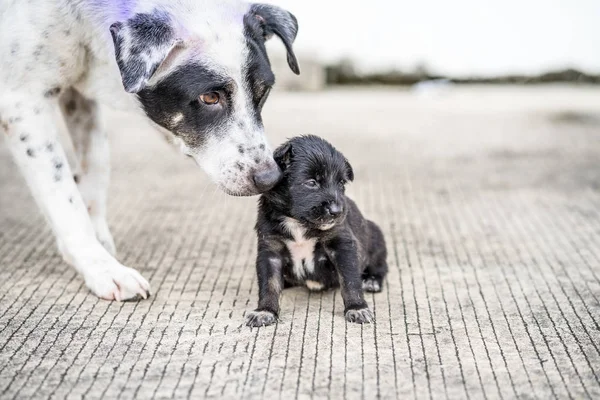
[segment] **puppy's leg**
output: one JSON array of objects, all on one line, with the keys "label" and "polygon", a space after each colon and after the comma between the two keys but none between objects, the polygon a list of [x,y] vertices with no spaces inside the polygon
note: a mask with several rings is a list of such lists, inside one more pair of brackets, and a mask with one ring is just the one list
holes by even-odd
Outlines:
[{"label": "puppy's leg", "polygon": [[97,238],[110,254],[116,257],[116,248],[106,220],[106,194],[108,189],[110,174],[110,159],[108,138],[105,130],[98,106],[95,101],[87,99],[74,89],[66,89],[60,100],[61,110],[70,134],[75,151],[78,164],[76,179],[79,189],[88,210]]},{"label": "puppy's leg", "polygon": [[63,257],[82,274],[87,285],[93,293],[102,298],[112,300],[128,300],[139,296],[146,298],[149,293],[149,284],[137,271],[123,266],[110,255],[97,239],[85,204],[75,183],[63,149],[57,140],[57,129],[53,115],[57,107],[58,88],[38,93],[7,91],[0,93],[0,129],[6,137],[9,148],[36,200],[53,230]]},{"label": "puppy's leg", "polygon": [[376,224],[368,220],[370,232],[370,243],[369,262],[367,267],[363,273],[363,290],[367,292],[381,292],[383,285],[383,281],[388,271],[386,246],[383,234],[381,230]]},{"label": "puppy's leg", "polygon": [[283,260],[279,252],[274,251],[266,245],[259,243],[259,246],[256,265],[259,290],[259,300],[257,309],[248,314],[246,324],[251,327],[258,327],[270,325],[277,321],[279,310],[279,299],[283,286],[283,276],[282,272]]},{"label": "puppy's leg", "polygon": [[339,278],[342,296],[344,301],[346,321],[360,323],[369,323],[374,321],[374,316],[372,312],[369,308],[364,298],[362,286],[362,275],[359,267],[358,256],[354,242],[350,239],[339,238],[330,243],[325,246],[327,252],[330,259],[336,268]]}]

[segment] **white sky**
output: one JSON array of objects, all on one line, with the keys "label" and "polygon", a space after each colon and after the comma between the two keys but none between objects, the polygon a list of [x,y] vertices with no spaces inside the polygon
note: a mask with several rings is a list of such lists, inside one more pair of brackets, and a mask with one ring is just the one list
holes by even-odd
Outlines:
[{"label": "white sky", "polygon": [[262,0],[268,3],[276,4],[294,13],[299,20],[300,28],[296,46],[299,51],[314,51],[324,61],[335,60],[348,55],[364,68],[375,69],[393,66],[408,69],[423,61],[432,71],[455,75],[511,73],[535,73],[555,68],[574,67],[590,72],[600,73],[600,0],[395,0]]}]

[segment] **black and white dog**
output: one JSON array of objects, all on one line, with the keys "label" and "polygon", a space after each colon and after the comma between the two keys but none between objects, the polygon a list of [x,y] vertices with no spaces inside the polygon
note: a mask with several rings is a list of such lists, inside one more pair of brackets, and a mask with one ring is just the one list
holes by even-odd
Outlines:
[{"label": "black and white dog", "polygon": [[282,169],[284,177],[275,187],[260,197],[256,230],[258,237],[257,269],[259,290],[259,307],[247,316],[247,325],[254,327],[269,325],[277,321],[279,310],[279,296],[284,286],[305,286],[311,290],[322,290],[340,286],[345,308],[345,315],[348,322],[365,323],[372,322],[374,318],[363,296],[363,291],[379,292],[388,269],[386,260],[387,252],[383,234],[375,223],[364,218],[355,203],[344,194],[344,185],[354,178],[353,170],[346,158],[329,143],[317,136],[302,136],[290,140],[275,151],[274,158]]},{"label": "black and white dog", "polygon": [[[275,6],[246,3],[236,0],[5,0],[0,2],[0,129],[37,202],[53,229],[61,255],[80,272],[93,293],[104,299],[124,300],[149,296],[151,286],[138,272],[122,265],[115,258],[115,246],[106,221],[106,192],[109,181],[109,149],[99,104],[143,112],[157,129],[172,139],[185,155],[192,157],[225,192],[234,195],[254,195],[269,189],[281,178],[281,171],[274,161],[265,137],[260,112],[275,81],[265,49],[265,40],[275,35],[282,40],[287,50],[288,64],[296,74],[300,71],[292,47],[298,28],[294,15]],[[58,126],[54,118],[54,110],[59,108],[70,132],[79,165],[69,167],[63,146],[57,142]]]}]

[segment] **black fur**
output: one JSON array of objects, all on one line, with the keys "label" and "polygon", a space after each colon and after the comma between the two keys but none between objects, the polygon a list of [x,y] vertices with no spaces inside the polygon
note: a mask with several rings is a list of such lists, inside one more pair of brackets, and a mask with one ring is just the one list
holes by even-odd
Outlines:
[{"label": "black fur", "polygon": [[[256,229],[258,238],[257,267],[259,290],[259,307],[247,317],[248,326],[261,326],[275,322],[279,312],[279,295],[284,286],[304,286],[307,280],[317,282],[325,289],[341,286],[347,321],[361,323],[370,322],[374,319],[363,296],[363,290],[379,292],[388,269],[386,260],[387,252],[383,234],[375,223],[364,218],[355,203],[344,194],[344,185],[355,177],[352,168],[345,157],[325,140],[315,136],[304,136],[291,139],[276,150],[274,157],[284,173],[283,180],[271,190],[260,197]],[[304,239],[316,241],[313,253],[314,271],[304,270],[303,276],[297,276],[288,244],[295,240],[284,221],[296,220],[305,231]],[[302,266],[308,265],[309,260],[302,260]],[[265,318],[269,312],[274,318]]]},{"label": "black fur", "polygon": [[[134,93],[142,89],[159,66],[162,60],[149,65],[144,56],[152,50],[162,49],[166,58],[171,46],[175,44],[176,40],[169,16],[165,11],[155,10],[151,13],[143,13],[137,14],[125,22],[115,22],[109,27],[114,42],[116,60],[121,73],[123,84],[126,91]],[[125,32],[128,28],[130,37],[128,41],[125,40]],[[128,49],[124,47],[129,43]],[[125,53],[128,57],[124,58]]]},{"label": "black fur", "polygon": [[[187,64],[180,67],[154,87],[141,90],[137,95],[147,116],[157,123],[183,139],[190,148],[200,148],[207,139],[207,132],[212,131],[219,131],[215,127],[228,122],[232,112],[232,98],[234,89],[232,81],[215,73],[205,66],[198,64]],[[224,99],[218,107],[208,106],[201,103],[198,99],[201,94],[212,91],[218,92]],[[171,121],[174,115],[179,113],[183,114],[182,122],[174,126]]]},{"label": "black fur", "polygon": [[[249,15],[254,21],[258,23],[263,40],[267,40],[273,35],[278,36],[282,41],[286,49],[288,65],[295,74],[300,74],[300,70],[292,45],[298,33],[298,25],[297,20],[294,15],[276,6],[265,4],[252,4]],[[248,19],[245,17],[245,24],[248,25]]]}]

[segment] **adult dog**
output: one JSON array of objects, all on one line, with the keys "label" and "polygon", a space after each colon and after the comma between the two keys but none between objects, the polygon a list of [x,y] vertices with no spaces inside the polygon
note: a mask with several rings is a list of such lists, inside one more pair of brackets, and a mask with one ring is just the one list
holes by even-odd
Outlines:
[{"label": "adult dog", "polygon": [[[294,15],[275,6],[243,3],[231,0],[5,0],[0,3],[0,129],[39,206],[52,227],[60,252],[82,275],[89,289],[100,298],[119,301],[149,296],[150,285],[138,272],[119,263],[115,258],[115,246],[106,221],[106,192],[109,181],[109,148],[98,104],[106,104],[143,113],[188,156],[192,157],[225,192],[234,195],[255,195],[271,188],[282,176],[265,138],[260,112],[274,82],[264,42],[273,35],[279,36],[286,48],[289,66],[297,74],[299,69],[292,47],[298,29]],[[56,108],[61,110],[73,142],[79,166],[70,167],[61,144],[57,140],[58,128],[53,115]],[[74,180],[73,170],[80,171]]]}]

